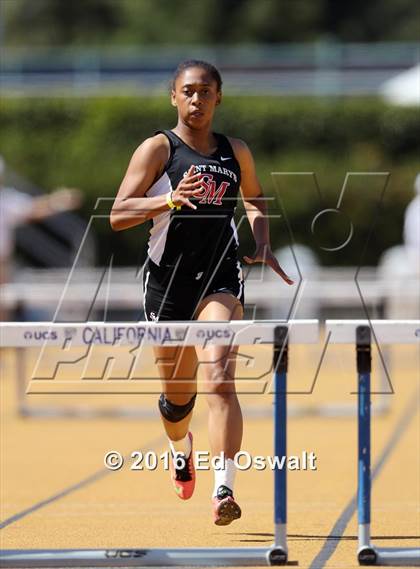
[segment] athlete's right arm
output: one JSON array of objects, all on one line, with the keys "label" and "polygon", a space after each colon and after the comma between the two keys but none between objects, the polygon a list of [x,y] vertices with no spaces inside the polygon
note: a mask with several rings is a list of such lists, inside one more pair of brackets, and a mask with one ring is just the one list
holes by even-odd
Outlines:
[{"label": "athlete's right arm", "polygon": [[160,175],[169,156],[169,145],[165,136],[161,134],[145,140],[136,150],[131,159],[119,189],[110,214],[110,222],[113,229],[117,231],[129,228],[138,225],[168,209],[165,195],[156,196],[151,198],[144,197],[146,192]]},{"label": "athlete's right arm", "polygon": [[[145,196],[146,192],[161,175],[170,153],[169,143],[165,135],[160,134],[145,140],[134,152],[112,208],[110,216],[111,229],[118,231],[136,226],[170,209],[167,200],[167,194],[150,197]],[[188,205],[195,208],[187,198],[194,193],[199,185],[199,174],[193,176],[191,168],[187,176],[182,180],[173,194],[173,202],[177,205]]]}]

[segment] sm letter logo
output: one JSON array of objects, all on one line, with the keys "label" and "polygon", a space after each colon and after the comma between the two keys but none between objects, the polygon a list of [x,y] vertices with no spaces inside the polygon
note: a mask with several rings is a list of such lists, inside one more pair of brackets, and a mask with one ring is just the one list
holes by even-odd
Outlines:
[{"label": "sm letter logo", "polygon": [[216,182],[213,178],[213,174],[204,174],[201,180],[201,192],[194,196],[199,200],[198,203],[203,204],[213,204],[218,206],[222,205],[222,198],[230,184],[229,182],[223,181],[216,190]]}]

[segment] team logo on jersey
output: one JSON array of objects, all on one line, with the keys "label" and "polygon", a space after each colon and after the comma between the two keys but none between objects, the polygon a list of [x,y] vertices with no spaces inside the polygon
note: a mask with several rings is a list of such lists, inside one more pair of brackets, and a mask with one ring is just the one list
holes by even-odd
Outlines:
[{"label": "team logo on jersey", "polygon": [[231,182],[223,181],[217,189],[216,186],[216,182],[212,174],[204,174],[201,180],[201,192],[195,196],[199,201],[197,202],[201,204],[206,204],[222,205],[222,200],[223,196],[230,185]]},{"label": "team logo on jersey", "polygon": [[198,280],[202,277],[203,273],[204,272],[201,272],[197,273],[197,274],[195,278],[195,280]]},{"label": "team logo on jersey", "polygon": [[154,322],[157,322],[158,321],[158,317],[156,316],[155,312],[150,312],[149,317],[150,315],[150,319]]}]

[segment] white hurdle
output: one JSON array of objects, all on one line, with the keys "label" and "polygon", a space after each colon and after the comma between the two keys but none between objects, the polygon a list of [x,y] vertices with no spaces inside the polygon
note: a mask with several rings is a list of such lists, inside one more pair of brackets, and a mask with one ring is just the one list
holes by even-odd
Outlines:
[{"label": "white hurdle", "polygon": [[[215,338],[211,335],[219,333],[217,325],[206,324],[206,332],[201,331],[199,336],[194,337],[194,325],[188,329],[186,322],[171,322],[170,327],[174,336],[170,339],[145,331],[150,326],[144,322],[134,323],[113,323],[93,322],[82,323],[22,322],[0,323],[0,347],[14,348],[16,367],[16,397],[18,414],[23,417],[94,419],[99,418],[154,419],[156,415],[155,410],[141,409],[137,407],[117,406],[96,409],[85,406],[55,406],[50,404],[46,406],[30,406],[26,393],[28,372],[26,349],[37,347],[62,347],[64,342],[69,346],[80,347],[93,345],[136,345],[149,346],[163,344],[170,346],[193,345],[203,345],[211,337],[213,343],[229,343],[227,338]],[[230,330],[240,345],[272,344],[272,330],[285,321],[258,321],[244,320],[230,323]],[[302,343],[315,343],[312,339],[312,326],[317,320],[302,320],[289,320],[290,335],[289,342],[295,343],[295,334],[299,335]],[[262,408],[246,407],[242,410],[245,416],[250,418],[271,417],[273,412],[271,405]],[[128,339],[120,336],[122,326],[129,335]],[[296,409],[292,407],[289,411],[289,416],[295,416]],[[252,337],[257,325],[259,337]]]},{"label": "white hurdle", "polygon": [[379,548],[372,545],[370,536],[371,516],[371,390],[370,386],[371,366],[371,348],[373,341],[379,345],[402,344],[416,344],[420,346],[420,320],[351,320],[347,321],[333,320],[326,320],[326,329],[328,341],[335,344],[354,344],[356,348],[358,380],[358,522],[358,560],[361,565],[391,565],[420,566],[420,548]]},{"label": "white hurdle", "polygon": [[[275,321],[257,323],[252,321],[214,322],[141,323],[137,325],[93,323],[78,324],[24,323],[0,323],[0,347],[16,348],[54,346],[68,350],[69,346],[88,346],[95,343],[101,343],[106,337],[113,345],[165,345],[170,346],[215,344],[220,345],[248,345],[269,344],[273,346],[273,373],[275,398],[274,413],[274,452],[276,456],[286,456],[287,392],[287,380],[288,345],[318,343],[318,320],[296,320],[287,322]],[[286,470],[274,470],[274,544],[270,547],[246,548],[195,548],[149,549],[145,548],[117,549],[3,550],[0,554],[0,567],[94,567],[163,566],[253,566],[282,565],[287,562],[287,503]]]}]

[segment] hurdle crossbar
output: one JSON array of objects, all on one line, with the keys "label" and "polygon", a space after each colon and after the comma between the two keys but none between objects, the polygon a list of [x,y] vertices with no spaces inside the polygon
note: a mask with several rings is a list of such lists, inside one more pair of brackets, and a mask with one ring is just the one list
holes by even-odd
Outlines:
[{"label": "hurdle crossbar", "polygon": [[[34,323],[0,323],[0,347],[14,348],[16,352],[17,409],[20,416],[24,417],[92,419],[96,418],[155,419],[155,410],[140,409],[136,407],[118,406],[108,409],[77,406],[30,406],[25,395],[27,374],[26,357],[26,348],[46,345],[60,347],[65,341],[79,347],[91,343],[95,344],[130,343],[140,343],[140,337],[142,345],[159,345],[160,339],[152,334],[147,335],[144,324],[148,327],[150,323],[114,324],[106,324],[99,322],[89,322],[87,330],[85,324],[40,322]],[[227,333],[237,333],[237,339],[242,345],[266,342],[274,324],[281,321],[265,321],[261,322],[249,321],[232,322]],[[288,405],[288,417],[316,416],[323,417],[354,417],[358,410],[352,405],[333,403],[326,403],[316,406]],[[198,340],[203,341],[203,337],[194,339],[194,329],[188,333],[189,322],[170,322],[174,337],[167,343],[173,346],[188,342],[197,344]],[[294,323],[299,322],[296,332],[299,336],[299,342],[313,343],[311,327],[314,320],[291,320],[289,341],[292,345],[295,341]],[[245,417],[255,419],[272,417],[272,406],[254,407],[244,406],[243,413]],[[376,402],[372,410],[375,414],[385,414],[389,409],[389,398],[383,392],[381,400]],[[200,335],[220,332],[219,324],[211,327],[206,323],[205,328],[200,325]],[[253,326],[257,326],[259,338],[253,336]],[[388,383],[383,377],[385,383],[384,392]],[[129,337],[118,337],[128,333]],[[194,322],[193,327],[198,325]]]},{"label": "hurdle crossbar", "polygon": [[420,344],[420,320],[351,320],[347,321],[335,320],[326,320],[326,329],[330,343],[347,344],[354,344],[356,348],[356,356],[358,379],[358,536],[358,547],[357,556],[360,565],[389,565],[420,566],[420,548],[380,548],[372,545],[370,536],[371,516],[371,346],[374,339],[380,344]]},{"label": "hurdle crossbar", "polygon": [[[83,333],[84,325],[43,324],[44,338],[35,337],[34,333],[41,325],[32,323],[6,323],[0,325],[0,347],[10,347],[41,346],[45,343],[56,346],[81,345],[97,341],[108,332],[115,341],[133,344],[144,342],[150,345],[195,345],[209,342],[220,345],[250,345],[268,343],[273,346],[273,368],[275,392],[274,419],[274,451],[277,456],[286,456],[287,397],[286,390],[289,344],[318,343],[318,320],[274,321],[259,323],[251,321],[174,323],[141,323],[136,333],[132,332],[133,326],[124,324],[87,323],[91,329],[87,337]],[[0,567],[25,567],[154,566],[251,566],[284,565],[288,558],[287,535],[287,502],[286,469],[275,469],[274,474],[274,544],[270,547],[253,548],[137,549],[83,550],[70,549],[64,550],[3,550],[0,554]],[[65,331],[72,328],[71,335]]]},{"label": "hurdle crossbar", "polygon": [[[82,323],[20,322],[0,323],[0,347],[14,348],[16,352],[16,377],[18,414],[23,417],[62,418],[72,418],[87,419],[100,418],[155,419],[156,415],[155,411],[136,407],[118,406],[111,409],[96,409],[79,406],[30,406],[25,395],[27,374],[26,349],[37,347],[77,347],[93,345],[164,345],[169,346],[219,344],[229,343],[227,339],[238,345],[252,345],[271,343],[273,329],[283,321],[256,321],[243,321],[203,323],[196,322],[171,322],[169,327],[160,322],[156,328],[154,323],[147,322],[131,323],[112,323],[94,322]],[[289,320],[289,343],[317,343],[319,333],[315,331],[314,324],[318,320]],[[251,407],[243,409],[244,415],[248,417],[256,417],[255,409]],[[264,410],[264,416],[272,416],[272,409],[268,408]]]},{"label": "hurdle crossbar", "polygon": [[330,342],[336,344],[354,344],[356,339],[356,331],[359,326],[368,326],[371,330],[372,341],[376,341],[380,345],[407,344],[419,344],[420,340],[420,320],[365,320],[326,320],[326,332]]},{"label": "hurdle crossbar", "polygon": [[176,346],[213,344],[218,345],[248,345],[273,344],[273,332],[276,327],[284,325],[288,327],[288,340],[290,344],[314,343],[318,342],[318,320],[262,321],[240,320],[242,321],[218,322],[172,322],[107,323],[99,322],[73,323],[29,322],[10,322],[0,323],[0,347],[59,347],[95,345],[123,345]]}]

